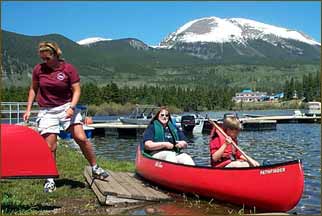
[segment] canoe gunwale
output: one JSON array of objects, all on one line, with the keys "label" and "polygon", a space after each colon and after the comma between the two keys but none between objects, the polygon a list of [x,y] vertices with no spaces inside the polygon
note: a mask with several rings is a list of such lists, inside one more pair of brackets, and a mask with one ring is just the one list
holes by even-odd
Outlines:
[{"label": "canoe gunwale", "polygon": [[261,169],[272,168],[278,166],[284,166],[294,164],[298,164],[302,165],[302,161],[301,159],[297,159],[295,160],[282,162],[273,164],[263,165],[256,167],[237,167],[223,168],[207,166],[194,165],[180,164],[173,162],[168,161],[160,159],[154,158],[143,151],[144,150],[139,149],[140,155],[145,158],[166,163],[172,164],[178,166],[188,167],[201,169],[222,170],[244,170]]}]

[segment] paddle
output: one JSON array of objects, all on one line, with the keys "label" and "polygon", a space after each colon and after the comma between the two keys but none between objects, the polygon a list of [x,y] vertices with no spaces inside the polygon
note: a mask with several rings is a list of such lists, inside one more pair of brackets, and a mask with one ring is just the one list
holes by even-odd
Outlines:
[{"label": "paddle", "polygon": [[[232,143],[231,143],[246,159],[249,163],[250,165],[254,167],[255,165],[252,161],[249,156],[247,156],[245,152],[242,151],[240,147],[238,147],[236,143],[232,140]],[[230,137],[223,131],[221,127],[220,127],[214,122],[208,118],[208,121],[212,124],[213,124],[216,129],[221,132],[222,136],[223,134],[225,138],[226,138]]]}]

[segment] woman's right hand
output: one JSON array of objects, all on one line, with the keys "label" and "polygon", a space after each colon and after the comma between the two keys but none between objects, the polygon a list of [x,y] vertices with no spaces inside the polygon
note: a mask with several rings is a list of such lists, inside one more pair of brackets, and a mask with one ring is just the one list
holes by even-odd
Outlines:
[{"label": "woman's right hand", "polygon": [[173,149],[174,145],[172,143],[168,142],[164,142],[163,145],[164,148],[169,149]]},{"label": "woman's right hand", "polygon": [[30,117],[30,111],[26,111],[23,116],[23,121],[28,122],[28,121]]}]

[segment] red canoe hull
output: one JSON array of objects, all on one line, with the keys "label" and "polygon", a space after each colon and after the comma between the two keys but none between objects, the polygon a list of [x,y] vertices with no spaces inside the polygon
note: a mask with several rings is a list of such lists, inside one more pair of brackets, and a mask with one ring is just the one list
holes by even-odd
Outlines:
[{"label": "red canoe hull", "polygon": [[58,177],[58,173],[55,161],[52,156],[51,152],[45,140],[35,131],[25,126],[17,125],[1,124],[1,157],[0,178],[37,178]]},{"label": "red canoe hull", "polygon": [[249,168],[230,168],[228,169],[193,166],[172,163],[148,157],[142,153],[138,146],[136,158],[136,172],[143,177],[148,180],[162,186],[186,193],[194,193],[202,196],[209,197],[228,202],[240,205],[244,205],[253,208],[254,206],[258,209],[272,211],[288,211],[295,207],[301,198],[304,186],[304,174],[300,160],[290,162],[266,166]]}]

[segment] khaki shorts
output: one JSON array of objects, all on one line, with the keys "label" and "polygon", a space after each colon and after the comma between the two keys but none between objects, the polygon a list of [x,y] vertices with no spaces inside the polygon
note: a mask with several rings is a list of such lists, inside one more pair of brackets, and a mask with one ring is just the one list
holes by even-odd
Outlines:
[{"label": "khaki shorts", "polygon": [[57,107],[49,108],[40,108],[36,121],[38,126],[38,131],[39,131],[41,135],[48,133],[53,133],[58,134],[60,133],[60,129],[67,130],[71,125],[81,123],[82,125],[82,117],[80,111],[81,110],[75,109],[74,115],[70,118],[66,118],[66,112],[69,107],[70,107],[70,103],[66,103],[66,104]]}]

